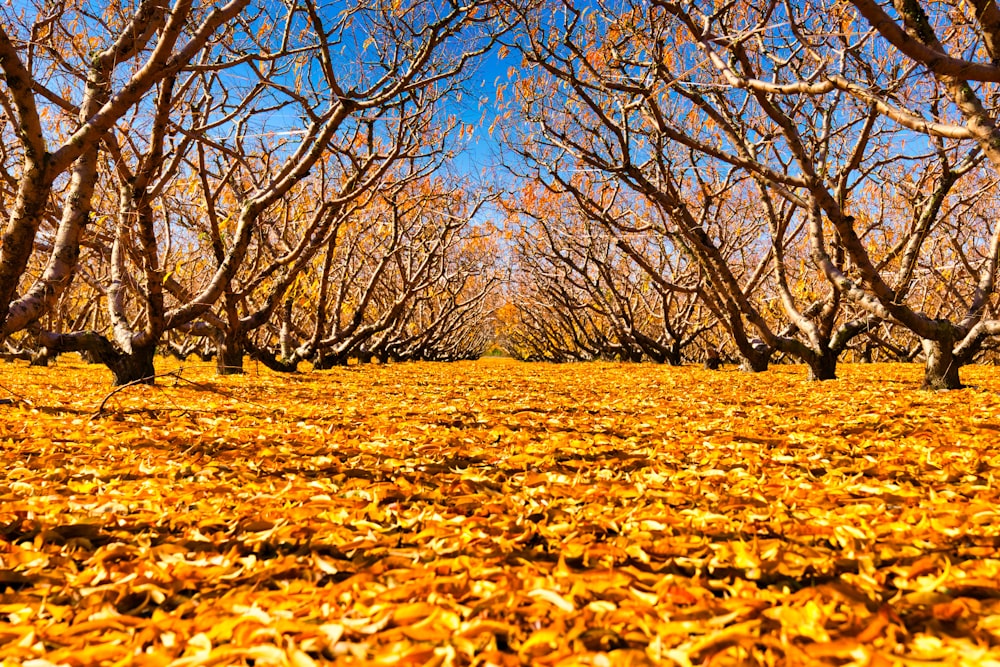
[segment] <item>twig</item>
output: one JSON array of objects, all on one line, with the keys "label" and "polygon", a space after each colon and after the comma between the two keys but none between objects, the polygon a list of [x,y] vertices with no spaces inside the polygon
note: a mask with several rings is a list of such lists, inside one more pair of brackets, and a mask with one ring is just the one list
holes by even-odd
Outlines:
[{"label": "twig", "polygon": [[[257,403],[235,395],[227,391],[199,383],[177,375],[176,378],[202,390],[209,391],[228,398],[232,400],[250,405],[262,409],[266,411],[275,409],[265,405]],[[279,407],[278,411],[283,411]]]},{"label": "twig", "polygon": [[5,391],[15,398],[13,399],[0,399],[0,405],[12,405],[15,401],[14,399],[23,403],[30,407],[34,407],[34,404],[29,400],[6,387],[7,386],[0,385],[0,390]]},{"label": "twig", "polygon": [[[235,401],[256,407],[266,411],[275,409],[243,398],[221,389],[200,383],[184,378],[181,374],[185,368],[181,367],[173,371],[153,375],[138,379],[117,387],[104,398],[97,410],[90,418],[91,420],[101,416],[104,412],[105,406],[109,399],[119,392],[131,386],[144,383],[152,379],[164,377],[173,377],[177,380],[186,383],[204,391],[208,391]],[[280,407],[277,411],[284,412]]]},{"label": "twig", "polygon": [[150,380],[163,377],[172,376],[180,378],[179,373],[183,371],[183,368],[178,368],[177,370],[148,376],[134,380],[114,388],[111,392],[107,394],[101,402],[96,412],[91,415],[90,421],[104,414],[105,410],[105,406],[109,399],[124,389],[140,384],[146,384]]}]

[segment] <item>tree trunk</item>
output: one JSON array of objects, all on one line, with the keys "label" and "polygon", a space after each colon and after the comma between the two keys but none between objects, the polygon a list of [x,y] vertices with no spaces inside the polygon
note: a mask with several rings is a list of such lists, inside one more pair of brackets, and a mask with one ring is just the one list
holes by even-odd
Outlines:
[{"label": "tree trunk", "polygon": [[745,341],[735,340],[738,353],[742,359],[740,366],[741,370],[747,372],[763,372],[768,370],[772,351],[770,348],[759,339],[754,339],[750,341]]},{"label": "tree trunk", "polygon": [[294,356],[286,358],[286,357],[279,358],[273,351],[268,348],[255,346],[251,341],[245,340],[244,343],[245,352],[253,359],[273,371],[285,373],[296,373],[298,365],[298,358]]},{"label": "tree trunk", "polygon": [[817,381],[836,379],[836,371],[838,359],[838,355],[827,348],[824,348],[823,353],[807,360],[807,364],[809,368],[809,379]]},{"label": "tree trunk", "polygon": [[30,358],[30,366],[37,367],[47,367],[52,359],[55,355],[47,347],[41,347],[32,354]]},{"label": "tree trunk", "polygon": [[348,363],[348,355],[345,353],[327,353],[318,355],[314,363],[314,370],[327,370],[337,366],[346,366]]},{"label": "tree trunk", "polygon": [[155,344],[147,347],[135,349],[132,354],[120,353],[111,358],[104,358],[104,362],[113,373],[115,386],[119,386],[132,383],[153,385],[155,378],[155,372],[153,362],[155,350]]},{"label": "tree trunk", "polygon": [[201,362],[209,362],[217,356],[217,351],[209,338],[206,338],[200,345],[196,347],[195,352]]},{"label": "tree trunk", "polygon": [[871,341],[867,341],[861,346],[860,359],[861,363],[865,363],[868,364],[873,363],[873,345]]},{"label": "tree trunk", "polygon": [[926,389],[939,390],[957,389],[962,387],[959,375],[961,362],[954,357],[952,340],[948,338],[945,342],[941,342],[927,339],[922,339],[923,348],[926,356],[925,367],[925,377],[922,388]]},{"label": "tree trunk", "polygon": [[279,336],[280,354],[282,359],[291,359],[293,352],[293,343],[291,325],[292,317],[293,301],[291,297],[287,297],[283,303],[280,332]]},{"label": "tree trunk", "polygon": [[769,356],[757,355],[751,355],[751,356],[743,358],[740,364],[740,368],[742,371],[755,373],[767,371],[769,367]]},{"label": "tree trunk", "polygon": [[244,370],[243,366],[244,350],[243,339],[239,332],[226,331],[217,342],[217,355],[216,359],[217,373],[221,375],[236,375],[243,374]]},{"label": "tree trunk", "polygon": [[668,365],[675,367],[681,366],[683,363],[683,357],[681,347],[680,345],[675,343],[667,347],[665,351],[665,360]]},{"label": "tree trunk", "polygon": [[0,359],[6,362],[11,363],[15,361],[27,361],[31,362],[35,354],[34,352],[27,350],[8,347],[5,352],[0,352]]},{"label": "tree trunk", "polygon": [[94,331],[84,331],[67,334],[57,334],[42,331],[39,335],[41,345],[54,354],[73,351],[86,352],[99,363],[104,364],[113,374],[115,386],[136,383],[153,384],[155,379],[153,360],[156,348],[156,341],[152,342],[145,346],[133,348],[132,353],[126,353],[102,335]]}]

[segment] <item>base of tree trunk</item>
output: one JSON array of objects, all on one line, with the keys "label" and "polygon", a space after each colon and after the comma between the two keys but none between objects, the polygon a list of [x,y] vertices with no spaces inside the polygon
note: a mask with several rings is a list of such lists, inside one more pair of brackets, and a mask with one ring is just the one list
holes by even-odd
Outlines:
[{"label": "base of tree trunk", "polygon": [[868,364],[873,363],[873,347],[871,343],[866,343],[861,347],[860,356],[860,362]]},{"label": "base of tree trunk", "polygon": [[769,367],[770,360],[769,356],[761,356],[759,357],[743,358],[740,364],[740,371],[756,373],[767,371]]},{"label": "base of tree trunk", "polygon": [[113,359],[105,359],[105,363],[112,372],[115,386],[119,386],[127,384],[154,384],[155,378],[155,372],[153,362],[155,347],[152,347],[134,350],[132,354],[119,354]]},{"label": "base of tree trunk", "polygon": [[922,389],[939,390],[944,390],[959,389],[964,386],[961,382],[959,373],[960,365],[952,360],[952,362],[942,367],[940,364],[931,364],[929,360],[925,368],[925,375]]},{"label": "base of tree trunk", "polygon": [[253,360],[262,364],[271,370],[283,373],[297,373],[299,358],[294,355],[278,357],[274,351],[266,347],[258,347],[250,341],[245,341],[245,351]]},{"label": "base of tree trunk", "polygon": [[738,352],[741,358],[740,369],[745,372],[763,372],[768,370],[772,352],[759,338],[748,341],[749,345],[743,344],[737,341]]},{"label": "base of tree trunk", "polygon": [[933,390],[942,390],[959,389],[963,387],[960,378],[959,371],[962,364],[956,359],[952,353],[950,344],[942,344],[932,341],[924,340],[923,345],[926,356],[924,381],[921,388]]},{"label": "base of tree trunk", "polygon": [[318,356],[313,365],[315,370],[327,370],[337,366],[344,366],[348,365],[348,355],[328,354]]},{"label": "base of tree trunk", "polygon": [[244,359],[244,351],[241,345],[229,343],[220,343],[216,359],[217,373],[220,375],[239,375],[244,373],[243,361]]},{"label": "base of tree trunk", "polygon": [[808,363],[809,373],[809,380],[820,381],[837,379],[836,373],[837,365],[837,360],[836,356],[827,355],[820,359],[814,360]]},{"label": "base of tree trunk", "polygon": [[28,350],[14,350],[0,353],[0,360],[11,363],[15,361],[31,361],[34,355],[34,353]]},{"label": "base of tree trunk", "polygon": [[155,380],[155,372],[153,361],[156,349],[155,341],[143,347],[133,348],[130,353],[124,351],[101,334],[94,331],[82,331],[69,334],[55,334],[43,332],[45,338],[44,347],[54,354],[75,351],[85,355],[88,359],[104,365],[112,372],[115,386],[130,384],[153,384]]},{"label": "base of tree trunk", "polygon": [[35,367],[47,367],[54,356],[48,348],[42,347],[33,354],[30,358],[29,365]]}]

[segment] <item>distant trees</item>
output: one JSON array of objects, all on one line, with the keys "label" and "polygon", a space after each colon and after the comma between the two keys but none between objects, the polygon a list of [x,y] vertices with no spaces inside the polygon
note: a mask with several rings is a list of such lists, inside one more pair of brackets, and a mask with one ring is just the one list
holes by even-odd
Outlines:
[{"label": "distant trees", "polygon": [[386,180],[381,189],[343,219],[316,258],[315,270],[302,279],[286,299],[280,315],[280,331],[266,332],[252,347],[252,355],[276,370],[294,370],[300,361],[311,360],[320,368],[346,363],[349,357],[388,359],[469,357],[471,340],[479,341],[480,351],[488,344],[469,328],[489,327],[488,317],[470,318],[488,303],[500,279],[496,253],[487,253],[488,233],[472,224],[484,203],[467,184],[440,177],[403,172],[399,181]]},{"label": "distant trees", "polygon": [[[635,219],[618,206],[614,215],[587,209],[536,183],[516,194],[508,203],[517,281],[515,285],[517,323],[510,335],[511,350],[520,357],[558,361],[604,358],[637,361],[647,358],[660,363],[681,364],[685,353],[715,322],[698,297],[704,287],[698,270],[650,223]],[[618,215],[636,225],[627,231],[607,222]]]}]

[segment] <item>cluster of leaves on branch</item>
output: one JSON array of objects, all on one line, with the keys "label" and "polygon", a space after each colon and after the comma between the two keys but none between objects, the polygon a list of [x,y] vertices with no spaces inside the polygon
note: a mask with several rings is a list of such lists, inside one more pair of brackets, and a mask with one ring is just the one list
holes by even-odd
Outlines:
[{"label": "cluster of leaves on branch", "polygon": [[[510,106],[524,122],[509,129],[510,166],[536,191],[510,197],[510,222],[519,235],[517,301],[506,318],[512,348],[524,358],[656,358],[673,347],[692,360],[719,349],[752,370],[765,370],[772,358],[786,357],[807,365],[814,379],[833,379],[839,359],[851,349],[864,358],[880,353],[907,360],[924,354],[927,387],[960,387],[959,369],[989,351],[1000,328],[994,294],[1000,258],[1000,228],[997,224],[997,170],[1000,166],[1000,10],[995,1],[826,0],[708,3],[697,0],[581,3],[553,0],[510,9],[524,33],[518,45],[525,61]],[[645,273],[649,284],[638,288],[634,274]]]},{"label": "cluster of leaves on branch", "polygon": [[545,365],[505,361],[348,367],[298,377],[261,370],[242,377],[216,378],[209,369],[177,369],[155,387],[131,386],[109,398],[101,415],[92,415],[103,398],[84,367],[63,359],[50,369],[0,369],[0,384],[13,405],[0,414],[0,457],[7,475],[0,484],[0,655],[15,663],[177,665],[448,664],[931,664],[986,665],[1000,662],[1000,524],[998,510],[997,378],[988,368],[967,369],[972,388],[941,394],[913,389],[921,371],[914,365],[850,366],[841,380],[811,387],[802,368],[778,367],[766,376],[627,364]]}]

